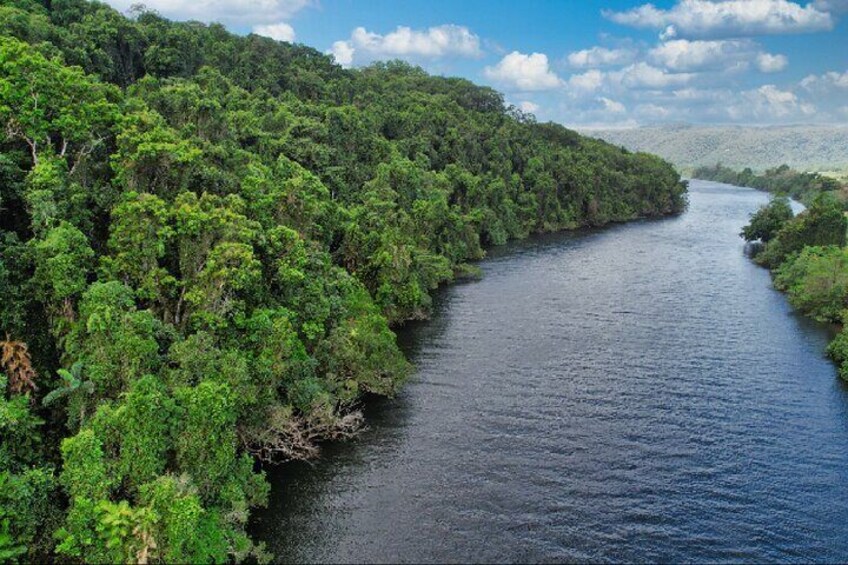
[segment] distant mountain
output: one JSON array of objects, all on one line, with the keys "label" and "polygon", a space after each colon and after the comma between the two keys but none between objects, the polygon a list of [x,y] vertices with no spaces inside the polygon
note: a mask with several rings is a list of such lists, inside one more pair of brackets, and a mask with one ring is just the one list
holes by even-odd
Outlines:
[{"label": "distant mountain", "polygon": [[612,130],[585,130],[581,133],[636,151],[644,151],[656,154],[670,161],[683,170],[720,163],[735,169],[750,167],[757,172],[784,164],[801,171],[827,171],[848,169],[848,126],[804,125],[761,127],[727,126],[699,126],[676,124]]}]

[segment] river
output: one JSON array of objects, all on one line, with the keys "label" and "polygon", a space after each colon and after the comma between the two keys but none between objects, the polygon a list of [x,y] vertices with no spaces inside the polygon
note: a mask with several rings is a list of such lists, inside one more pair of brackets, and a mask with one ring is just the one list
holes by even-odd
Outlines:
[{"label": "river", "polygon": [[433,320],[403,328],[398,337],[418,370],[398,398],[368,404],[368,430],[355,442],[328,446],[319,462],[283,465],[270,473],[273,486],[270,507],[255,519],[254,532],[279,560],[300,562],[611,561],[846,561],[848,553],[848,389],[824,354],[832,329],[794,314],[783,296],[772,289],[768,272],[750,263],[737,234],[751,212],[768,200],[764,192],[695,180],[691,183],[689,211],[678,217],[537,238],[496,249],[482,264],[482,280],[449,286],[438,294]]}]

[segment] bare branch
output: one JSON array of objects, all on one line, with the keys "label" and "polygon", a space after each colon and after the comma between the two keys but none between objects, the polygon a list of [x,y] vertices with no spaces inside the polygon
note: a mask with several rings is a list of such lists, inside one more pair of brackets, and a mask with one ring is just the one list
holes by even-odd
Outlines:
[{"label": "bare branch", "polygon": [[289,407],[278,406],[271,409],[269,416],[262,429],[239,430],[239,437],[246,450],[262,461],[269,463],[278,463],[290,460],[308,460],[316,458],[320,454],[319,441],[339,440],[352,438],[363,430],[364,418],[360,410],[354,410],[342,415],[333,415],[329,418],[293,415]]}]

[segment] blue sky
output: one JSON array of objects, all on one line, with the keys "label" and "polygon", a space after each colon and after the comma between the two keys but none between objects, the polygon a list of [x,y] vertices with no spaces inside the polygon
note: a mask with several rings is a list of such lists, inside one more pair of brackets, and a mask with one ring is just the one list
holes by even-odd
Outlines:
[{"label": "blue sky", "polygon": [[[622,0],[426,0],[146,0],[146,5],[171,18],[219,21],[236,33],[256,33],[308,45],[334,55],[339,63],[353,68],[376,60],[405,59],[434,73],[461,76],[504,92],[507,101],[537,115],[540,120],[551,120],[577,127],[620,127],[667,122],[766,124],[795,123],[848,123],[848,0],[665,0],[648,3]],[[138,0],[108,0],[122,10]]]}]

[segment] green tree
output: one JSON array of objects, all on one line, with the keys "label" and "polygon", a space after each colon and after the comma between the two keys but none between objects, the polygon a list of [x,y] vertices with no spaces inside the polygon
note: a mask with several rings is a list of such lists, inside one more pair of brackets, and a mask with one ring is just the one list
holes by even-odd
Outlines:
[{"label": "green tree", "polygon": [[131,488],[136,488],[162,474],[168,462],[168,452],[173,447],[172,433],[177,424],[176,404],[168,394],[163,384],[154,376],[148,375],[133,383],[115,417],[119,422],[121,433],[119,470],[125,481]]},{"label": "green tree", "polygon": [[40,155],[54,153],[68,161],[70,174],[74,173],[80,163],[108,137],[108,129],[116,114],[116,108],[113,102],[117,97],[117,90],[86,75],[79,68],[65,67],[58,58],[48,59],[22,42],[10,38],[0,37],[0,115],[7,137],[25,142],[30,152],[33,164],[38,164]]},{"label": "green tree", "polygon": [[751,215],[750,223],[744,227],[740,235],[747,241],[754,241],[759,240],[766,243],[776,235],[787,221],[789,221],[794,215],[788,200],[786,197],[776,197],[767,205],[762,207],[755,213]]}]

